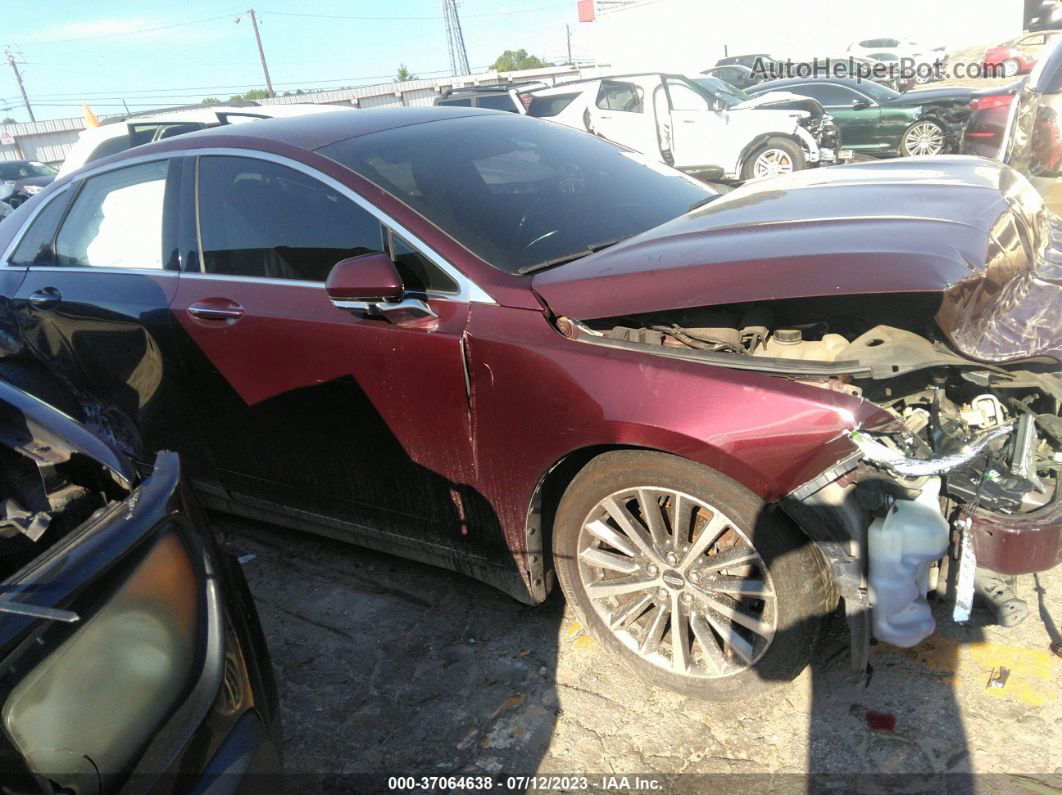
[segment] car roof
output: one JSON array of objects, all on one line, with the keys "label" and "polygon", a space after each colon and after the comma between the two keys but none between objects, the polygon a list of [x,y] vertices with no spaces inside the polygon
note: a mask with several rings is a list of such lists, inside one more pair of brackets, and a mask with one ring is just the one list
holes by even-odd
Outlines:
[{"label": "car roof", "polygon": [[769,81],[760,84],[755,87],[757,91],[769,88],[774,89],[808,83],[821,83],[845,86],[857,90],[861,90],[861,86],[865,81],[852,78],[844,78],[819,75],[814,76],[787,78]]},{"label": "car roof", "polygon": [[273,143],[310,151],[347,139],[396,128],[471,116],[501,115],[510,116],[510,112],[477,108],[446,106],[419,106],[366,109],[352,109],[334,113],[304,115],[277,119],[266,119],[250,124],[227,125],[185,134],[161,141],[132,148],[120,154],[107,158],[107,162],[117,162],[128,157],[136,157],[156,151],[169,151],[199,148],[206,146],[246,146],[256,139],[264,144]]}]

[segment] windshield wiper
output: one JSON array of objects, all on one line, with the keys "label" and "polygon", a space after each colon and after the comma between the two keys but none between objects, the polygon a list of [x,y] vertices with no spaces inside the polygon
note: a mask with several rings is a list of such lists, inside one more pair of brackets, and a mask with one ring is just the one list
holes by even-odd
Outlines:
[{"label": "windshield wiper", "polygon": [[631,236],[626,236],[590,245],[576,253],[544,261],[523,266],[516,270],[516,274],[526,275],[564,264],[579,259],[607,248],[625,240]]}]

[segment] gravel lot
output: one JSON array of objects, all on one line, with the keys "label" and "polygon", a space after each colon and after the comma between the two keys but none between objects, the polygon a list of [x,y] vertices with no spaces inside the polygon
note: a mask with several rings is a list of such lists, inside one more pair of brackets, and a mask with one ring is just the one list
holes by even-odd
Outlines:
[{"label": "gravel lot", "polygon": [[[667,791],[702,791],[706,780],[688,774],[736,774],[727,790],[804,789],[804,777],[791,774],[958,774],[942,779],[901,779],[916,792],[945,783],[953,791],[1044,791],[1044,783],[1062,788],[1062,661],[1049,651],[1050,634],[1062,616],[1062,567],[1041,577],[1040,610],[1032,577],[1021,578],[1019,594],[1031,604],[1030,617],[1016,629],[1003,630],[980,610],[969,627],[944,626],[943,634],[910,651],[875,646],[869,687],[849,674],[844,619],[833,619],[822,640],[817,665],[791,684],[754,701],[719,704],[690,701],[637,680],[591,639],[557,596],[543,607],[529,608],[466,577],[294,531],[218,516],[218,523],[231,549],[245,557],[244,569],[256,598],[279,678],[288,771],[324,774],[329,789],[350,788],[350,774],[593,774],[592,789],[601,774],[687,775],[659,780]],[[988,687],[993,670],[1003,666],[1011,672],[1003,688]],[[851,778],[832,783],[850,790]]]}]

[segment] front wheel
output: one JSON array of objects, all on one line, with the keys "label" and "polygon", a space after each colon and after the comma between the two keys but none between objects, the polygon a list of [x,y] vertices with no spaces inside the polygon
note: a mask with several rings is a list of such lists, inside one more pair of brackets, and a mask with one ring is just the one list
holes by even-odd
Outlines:
[{"label": "front wheel", "polygon": [[944,128],[937,122],[930,120],[922,120],[911,125],[902,135],[900,148],[901,154],[905,156],[929,156],[941,154],[945,150],[946,136]]},{"label": "front wheel", "polygon": [[686,695],[713,700],[741,699],[773,683],[785,683],[796,677],[808,665],[822,616],[829,612],[835,599],[825,562],[815,547],[789,521],[738,484],[694,462],[650,451],[617,451],[597,457],[572,481],[561,502],[555,520],[554,549],[558,578],[567,599],[599,642],[646,680]]},{"label": "front wheel", "polygon": [[1003,71],[1004,77],[1011,77],[1015,76],[1020,72],[1021,66],[1020,62],[1016,59],[1008,59],[1003,64]]},{"label": "front wheel", "polygon": [[797,142],[784,138],[771,138],[752,152],[742,166],[741,177],[746,180],[790,173],[806,168],[806,159],[802,148]]}]

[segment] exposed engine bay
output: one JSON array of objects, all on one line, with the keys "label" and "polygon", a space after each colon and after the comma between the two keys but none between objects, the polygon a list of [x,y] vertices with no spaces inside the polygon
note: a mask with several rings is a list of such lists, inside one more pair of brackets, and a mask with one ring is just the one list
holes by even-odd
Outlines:
[{"label": "exposed engine bay", "polygon": [[[5,401],[5,395],[18,392],[0,381],[4,394],[0,394],[0,578],[7,578],[86,521],[97,511],[126,496],[130,485],[123,475],[101,465],[91,452],[85,452],[76,446],[77,440],[40,423],[22,411],[19,406]],[[42,410],[51,410],[41,404]]]},{"label": "exposed engine bay", "polygon": [[[845,529],[833,551],[835,580],[848,578],[846,599],[863,597],[873,610],[873,634],[901,647],[915,645],[933,632],[934,624],[925,596],[932,586],[943,594],[948,577],[957,621],[969,618],[978,564],[980,577],[1022,573],[1000,552],[1003,534],[1033,517],[1057,534],[1062,521],[1059,475],[1062,470],[1062,373],[1056,360],[1043,357],[1002,364],[982,364],[958,353],[932,321],[941,299],[938,293],[862,297],[813,298],[687,310],[582,323],[561,319],[560,329],[581,340],[623,348],[653,348],[666,355],[776,374],[810,386],[838,391],[873,402],[895,419],[891,430],[871,433],[852,427],[847,434],[857,450],[853,457],[794,495],[815,524],[830,510],[843,513]],[[1016,623],[1012,605],[1007,621]],[[988,550],[983,561],[975,550]]]}]

